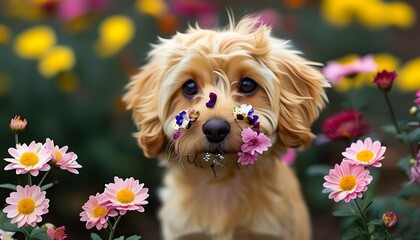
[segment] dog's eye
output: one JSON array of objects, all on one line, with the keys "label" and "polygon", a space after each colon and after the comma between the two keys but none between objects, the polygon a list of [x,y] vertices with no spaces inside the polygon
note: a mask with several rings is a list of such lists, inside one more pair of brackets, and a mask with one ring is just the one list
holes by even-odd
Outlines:
[{"label": "dog's eye", "polygon": [[193,80],[189,80],[183,84],[182,89],[184,96],[191,98],[198,93],[198,89],[196,84]]},{"label": "dog's eye", "polygon": [[243,93],[247,95],[250,95],[254,93],[258,86],[258,85],[253,79],[246,77],[244,78],[243,78],[239,86],[239,90],[242,94]]}]

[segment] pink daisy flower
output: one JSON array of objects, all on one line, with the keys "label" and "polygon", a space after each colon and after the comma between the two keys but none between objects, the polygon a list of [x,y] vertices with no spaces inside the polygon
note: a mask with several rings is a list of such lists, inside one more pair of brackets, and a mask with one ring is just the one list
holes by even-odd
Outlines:
[{"label": "pink daisy flower", "polygon": [[123,215],[128,211],[137,210],[135,211],[144,212],[144,209],[142,205],[149,203],[145,199],[149,196],[148,192],[148,188],[143,188],[144,184],[139,184],[139,180],[135,180],[132,177],[124,180],[118,177],[114,177],[114,183],[106,184],[104,194],[108,199],[108,206],[114,208],[119,211],[120,214]]},{"label": "pink daisy flower", "polygon": [[367,138],[363,141],[359,139],[356,143],[352,143],[350,147],[345,149],[347,150],[341,154],[345,157],[342,162],[348,162],[349,164],[353,164],[365,166],[381,167],[382,165],[381,160],[384,159],[383,155],[386,151],[386,147],[382,146],[379,141],[372,142],[372,138]]},{"label": "pink daisy flower", "polygon": [[382,221],[383,225],[387,228],[391,228],[392,227],[396,224],[397,220],[397,217],[395,213],[391,211],[387,211],[389,212],[384,213],[382,217]]},{"label": "pink daisy flower", "polygon": [[51,227],[47,229],[47,233],[49,237],[53,240],[63,240],[67,238],[67,234],[65,232],[65,226],[60,226],[62,227],[54,228],[56,227]]},{"label": "pink daisy flower", "polygon": [[247,152],[241,152],[241,151],[237,153],[239,157],[237,162],[243,165],[255,164],[255,163],[257,160],[259,155],[258,153],[252,154],[251,154]]},{"label": "pink daisy flower", "polygon": [[28,146],[25,144],[21,145],[17,143],[16,148],[9,148],[8,151],[13,158],[5,158],[4,160],[11,163],[3,169],[8,170],[16,169],[16,174],[24,174],[28,172],[33,176],[37,176],[39,173],[39,171],[47,171],[50,169],[50,165],[47,163],[51,160],[51,156],[48,150],[44,147],[42,143],[36,143],[33,140]]},{"label": "pink daisy flower", "polygon": [[25,119],[22,120],[20,117],[21,116],[15,116],[11,121],[9,126],[12,131],[16,133],[19,132],[23,131],[26,127],[27,123],[27,120]]},{"label": "pink daisy flower", "polygon": [[367,190],[367,186],[373,179],[368,170],[361,166],[357,165],[352,165],[343,161],[340,165],[336,164],[334,168],[329,171],[329,175],[328,175],[323,178],[327,181],[322,185],[325,187],[324,192],[329,193],[329,198],[337,202],[343,200],[348,203],[352,199],[358,198],[362,197],[362,193]]},{"label": "pink daisy flower", "polygon": [[107,206],[106,202],[108,201],[107,197],[103,194],[97,193],[95,196],[91,195],[88,201],[81,207],[84,211],[80,213],[81,218],[80,221],[86,222],[86,228],[89,229],[96,227],[98,231],[103,228],[108,228],[108,217],[114,217],[118,215],[117,211]]},{"label": "pink daisy flower", "polygon": [[250,128],[245,128],[247,129],[242,130],[241,134],[243,142],[243,145],[241,146],[241,150],[252,155],[256,153],[262,154],[263,152],[268,150],[268,148],[272,146],[270,139],[263,133],[258,133],[254,131]]},{"label": "pink daisy flower", "polygon": [[49,200],[45,198],[46,192],[41,190],[37,185],[32,186],[26,185],[25,187],[17,186],[16,192],[12,192],[8,198],[6,198],[6,203],[9,204],[3,210],[3,211],[11,221],[12,224],[16,223],[19,228],[26,225],[35,226],[36,223],[42,221],[42,215],[47,213],[49,205]]},{"label": "pink daisy flower", "polygon": [[76,161],[78,157],[74,152],[67,152],[68,148],[69,147],[65,146],[61,148],[58,147],[60,146],[54,145],[54,141],[48,138],[47,137],[45,145],[44,143],[45,148],[49,150],[52,160],[51,158],[52,163],[58,167],[63,170],[66,170],[72,173],[77,174],[79,173],[77,169],[77,168],[81,168],[82,166],[76,162]]},{"label": "pink daisy flower", "polygon": [[378,65],[374,60],[373,55],[367,55],[363,57],[352,62],[348,64],[343,64],[333,61],[328,62],[326,66],[322,70],[325,77],[333,84],[337,84],[345,77],[353,74],[373,72],[377,70]]}]

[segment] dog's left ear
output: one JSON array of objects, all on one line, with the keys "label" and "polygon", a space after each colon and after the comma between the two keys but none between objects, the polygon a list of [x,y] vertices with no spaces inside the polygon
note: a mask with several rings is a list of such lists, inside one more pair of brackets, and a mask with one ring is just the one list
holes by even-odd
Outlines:
[{"label": "dog's left ear", "polygon": [[123,100],[126,105],[128,110],[132,110],[133,119],[139,131],[134,135],[140,148],[142,149],[146,157],[155,157],[163,151],[165,142],[165,137],[162,124],[159,119],[158,112],[158,95],[160,72],[160,67],[152,61],[146,65],[143,66],[139,73],[133,77],[126,87],[128,90],[123,97]]},{"label": "dog's left ear", "polygon": [[280,98],[278,102],[279,117],[278,122],[278,136],[281,143],[285,146],[291,148],[298,148],[302,149],[307,147],[311,142],[314,136],[310,129],[313,122],[318,116],[320,111],[325,105],[327,98],[324,89],[330,86],[318,69],[313,67],[316,63],[310,62],[299,56],[297,51],[282,48],[276,55],[274,48],[274,57],[272,54],[271,58],[275,63],[276,69],[273,71],[277,77],[277,85]]}]

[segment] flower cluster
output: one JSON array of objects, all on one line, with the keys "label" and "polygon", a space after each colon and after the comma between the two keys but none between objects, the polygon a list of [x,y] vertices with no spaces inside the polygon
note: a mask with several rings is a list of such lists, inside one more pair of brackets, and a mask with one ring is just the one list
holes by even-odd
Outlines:
[{"label": "flower cluster", "polygon": [[372,142],[372,138],[367,138],[363,141],[359,140],[348,148],[341,154],[345,157],[340,165],[336,164],[334,168],[330,170],[329,174],[323,178],[327,181],[323,185],[325,188],[324,192],[329,193],[329,198],[333,199],[337,202],[343,200],[348,203],[350,200],[362,197],[362,193],[366,191],[368,186],[373,179],[369,171],[364,168],[368,166],[380,167],[381,165],[380,161],[384,158],[383,155],[385,153],[386,147],[382,146],[379,141]]},{"label": "flower cluster", "polygon": [[260,154],[268,150],[268,148],[272,146],[271,141],[265,134],[260,132],[258,118],[260,118],[256,115],[254,115],[254,108],[250,105],[243,104],[239,106],[236,106],[233,110],[233,114],[236,120],[244,120],[249,124],[253,126],[253,128],[246,128],[241,131],[241,135],[243,143],[241,149],[238,153],[238,163],[245,165],[254,164],[257,160]]},{"label": "flower cluster", "polygon": [[[148,203],[146,200],[149,195],[148,192],[148,188],[143,188],[144,184],[133,178],[122,179],[114,176],[114,183],[106,184],[105,189],[102,193],[97,193],[94,195],[89,196],[89,200],[82,206],[83,211],[80,214],[80,220],[86,223],[86,228],[90,229],[94,227],[98,230],[105,228],[108,228],[108,224],[111,224],[110,229],[112,229],[111,234],[113,234],[121,217],[127,213],[127,211],[133,211],[144,212],[143,206]],[[117,216],[117,219],[112,223],[109,219]],[[111,235],[109,239],[113,239]]]},{"label": "flower cluster", "polygon": [[191,124],[195,123],[200,115],[199,111],[192,109],[194,110],[184,110],[180,111],[178,115],[175,116],[173,127],[175,131],[173,137],[175,140],[179,138],[181,134],[181,130],[184,129],[188,129],[193,125]]}]

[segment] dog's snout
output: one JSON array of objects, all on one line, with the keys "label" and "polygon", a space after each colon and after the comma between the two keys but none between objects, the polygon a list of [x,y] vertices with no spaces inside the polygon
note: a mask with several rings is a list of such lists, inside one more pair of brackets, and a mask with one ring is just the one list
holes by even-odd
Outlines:
[{"label": "dog's snout", "polygon": [[208,141],[211,142],[217,143],[223,141],[230,131],[230,127],[229,123],[223,120],[219,119],[212,119],[210,120],[209,120],[203,125],[202,130]]}]

